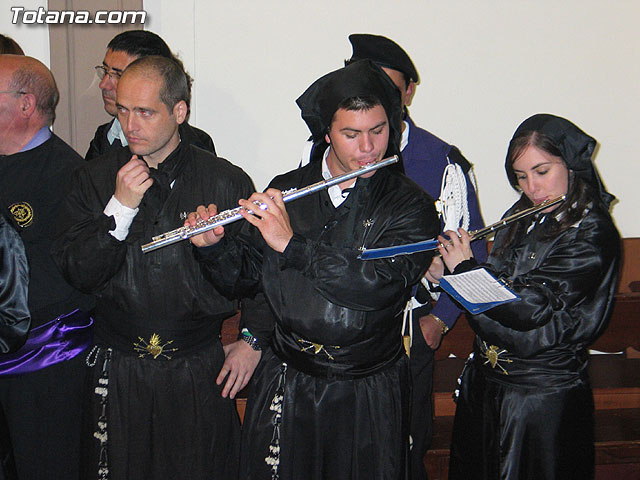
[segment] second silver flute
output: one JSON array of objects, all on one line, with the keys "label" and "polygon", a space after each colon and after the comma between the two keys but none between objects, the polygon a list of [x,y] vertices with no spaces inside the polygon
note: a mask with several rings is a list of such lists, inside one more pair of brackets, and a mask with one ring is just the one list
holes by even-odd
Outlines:
[{"label": "second silver flute", "polygon": [[[224,211],[206,220],[199,220],[195,226],[184,226],[157,236],[152,237],[152,241],[141,246],[143,253],[147,253],[192,237],[221,226],[234,222],[243,218],[240,212],[244,207],[236,207],[236,208]],[[300,189],[293,189],[283,192],[283,200],[285,203],[344,182],[367,173],[392,164],[398,162],[398,156],[393,156],[364,166],[356,170],[321,181]],[[259,208],[261,204],[257,204]]]},{"label": "second silver flute", "polygon": [[[363,249],[358,258],[364,260],[368,260],[394,257],[400,255],[406,255],[414,253],[437,250],[440,243],[437,239],[431,239],[409,244],[377,248]],[[566,194],[554,199],[549,199],[539,204],[514,214],[499,221],[493,224],[478,230],[468,232],[470,236],[471,241],[486,237],[488,235],[499,230],[516,221],[534,214],[546,209],[559,203],[566,199]]]}]

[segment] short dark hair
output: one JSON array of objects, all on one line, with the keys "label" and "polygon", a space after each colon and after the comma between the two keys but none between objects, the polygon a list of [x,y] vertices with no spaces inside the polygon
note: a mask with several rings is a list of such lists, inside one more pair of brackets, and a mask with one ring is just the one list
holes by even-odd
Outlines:
[{"label": "short dark hair", "polygon": [[379,105],[382,105],[381,101],[376,97],[371,95],[364,95],[362,96],[356,96],[347,98],[341,101],[338,105],[330,123],[327,129],[327,134],[330,129],[335,119],[336,112],[341,109],[351,111],[367,111]]},{"label": "short dark hair", "polygon": [[172,109],[178,102],[183,101],[188,105],[189,97],[189,90],[186,76],[182,67],[174,58],[170,58],[159,56],[147,56],[138,59],[131,63],[125,70],[123,76],[129,73],[139,71],[146,75],[156,76],[162,78],[163,84],[159,93],[160,99],[167,107],[171,113]]},{"label": "short dark hair", "polygon": [[183,62],[172,53],[169,47],[163,39],[158,35],[150,31],[144,30],[128,30],[117,35],[108,43],[107,48],[116,51],[120,51],[137,58],[149,56],[159,56],[173,59],[182,69],[186,78],[189,94],[187,99],[185,100],[189,109],[191,101],[191,91],[193,79],[186,71]]},{"label": "short dark hair", "polygon": [[10,90],[21,91],[34,94],[36,101],[36,108],[47,122],[48,125],[52,125],[55,119],[55,110],[59,100],[59,92],[53,75],[47,70],[45,76],[44,65],[42,69],[36,68],[27,65],[17,69],[12,76],[9,86]]},{"label": "short dark hair", "polygon": [[138,57],[157,55],[169,58],[173,56],[171,50],[163,39],[155,33],[144,30],[128,30],[117,35],[108,43],[107,48],[116,51],[121,51],[126,53],[131,56]]},{"label": "short dark hair", "polygon": [[24,52],[18,43],[10,37],[6,36],[7,35],[0,34],[0,54],[7,54],[24,55]]},{"label": "short dark hair", "polygon": [[362,96],[349,97],[340,102],[336,110],[343,109],[351,111],[367,111],[379,105],[382,105],[381,101],[376,97],[372,95],[366,95]]}]

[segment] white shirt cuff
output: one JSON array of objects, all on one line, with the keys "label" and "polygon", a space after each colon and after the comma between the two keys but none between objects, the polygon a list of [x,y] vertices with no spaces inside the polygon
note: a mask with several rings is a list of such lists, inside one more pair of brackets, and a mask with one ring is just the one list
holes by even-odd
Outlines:
[{"label": "white shirt cuff", "polygon": [[132,222],[140,208],[132,209],[123,205],[113,195],[102,212],[107,216],[114,216],[116,227],[114,230],[108,232],[117,239],[123,241],[127,236]]}]

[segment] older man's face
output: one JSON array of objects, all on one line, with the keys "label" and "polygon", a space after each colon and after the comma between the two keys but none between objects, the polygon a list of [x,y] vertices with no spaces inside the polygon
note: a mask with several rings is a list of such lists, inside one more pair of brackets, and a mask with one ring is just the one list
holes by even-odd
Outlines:
[{"label": "older man's face", "polygon": [[130,63],[137,59],[137,56],[132,56],[122,51],[114,51],[108,48],[102,64],[105,69],[106,73],[100,82],[99,87],[102,92],[102,96],[106,112],[113,116],[117,115],[116,102],[116,92],[119,79],[123,72]]},{"label": "older man's face", "polygon": [[6,55],[0,55],[0,93],[0,124],[0,154],[5,155],[16,153],[15,148],[15,142],[19,136],[20,124],[20,107],[22,94],[14,89],[9,87],[15,68],[8,57],[13,57]]}]

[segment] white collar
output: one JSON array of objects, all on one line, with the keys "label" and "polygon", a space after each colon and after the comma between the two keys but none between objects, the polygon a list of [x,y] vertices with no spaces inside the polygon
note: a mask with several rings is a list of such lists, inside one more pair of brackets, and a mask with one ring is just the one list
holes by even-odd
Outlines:
[{"label": "white collar", "polygon": [[119,139],[122,145],[127,147],[128,143],[124,134],[120,123],[117,116],[112,123],[110,128],[107,133],[107,137],[109,144],[113,144],[116,139]]},{"label": "white collar", "polygon": [[[343,192],[339,185],[334,185],[329,187],[327,191],[333,204],[335,208],[339,207],[346,199],[349,194],[349,191]],[[322,163],[322,175],[325,180],[332,178],[328,165],[327,160],[328,155],[331,147],[329,146],[325,151],[323,156]]]},{"label": "white collar", "polygon": [[404,150],[405,148],[408,144],[409,140],[409,131],[410,127],[408,122],[406,120],[402,122],[404,123],[404,128],[402,132],[402,136],[401,140],[400,151]]}]

